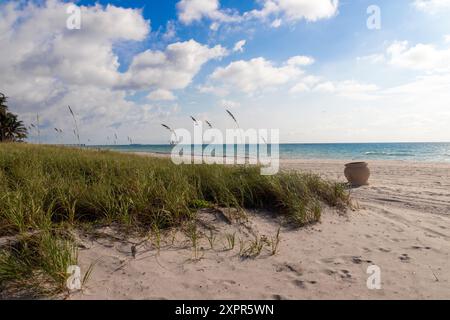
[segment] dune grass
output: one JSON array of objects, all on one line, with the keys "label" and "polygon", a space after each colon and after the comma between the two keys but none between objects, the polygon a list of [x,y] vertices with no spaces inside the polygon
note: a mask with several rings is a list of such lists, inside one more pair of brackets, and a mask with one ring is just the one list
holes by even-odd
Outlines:
[{"label": "dune grass", "polygon": [[325,181],[315,175],[287,172],[272,176],[261,176],[259,168],[248,166],[192,165],[175,165],[168,159],[151,158],[104,151],[83,150],[72,148],[18,144],[0,144],[0,236],[17,236],[19,240],[12,246],[0,248],[0,287],[12,283],[37,285],[32,279],[45,278],[52,288],[63,288],[68,264],[76,264],[76,252],[67,231],[85,224],[118,224],[126,230],[135,231],[176,227],[193,220],[199,207],[229,207],[255,209],[269,209],[284,215],[295,224],[302,226],[320,220],[322,205],[345,206],[348,202],[348,195],[343,185]]}]

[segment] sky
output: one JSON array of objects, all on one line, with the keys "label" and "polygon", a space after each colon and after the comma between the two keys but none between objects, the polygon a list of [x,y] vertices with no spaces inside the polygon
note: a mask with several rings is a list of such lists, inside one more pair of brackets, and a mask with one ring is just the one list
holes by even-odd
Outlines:
[{"label": "sky", "polygon": [[[9,108],[28,124],[36,125],[39,114],[40,141],[47,143],[75,143],[74,124],[67,106],[71,106],[76,115],[82,144],[109,144],[117,137],[117,144],[128,144],[128,136],[137,144],[166,144],[171,138],[161,124],[193,130],[192,116],[199,120],[207,120],[221,130],[235,126],[225,110],[230,109],[244,129],[279,129],[282,143],[387,142],[427,142],[450,141],[450,0],[148,0],[98,1],[28,0],[0,0],[0,91],[9,96]],[[76,11],[68,11],[74,4],[80,9],[80,28],[72,28]],[[31,129],[29,141],[37,142],[37,130]]]}]

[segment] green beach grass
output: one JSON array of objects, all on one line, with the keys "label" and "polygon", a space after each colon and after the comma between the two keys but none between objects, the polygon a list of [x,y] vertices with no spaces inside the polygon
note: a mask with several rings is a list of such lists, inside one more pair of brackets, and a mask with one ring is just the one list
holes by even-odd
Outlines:
[{"label": "green beach grass", "polygon": [[315,175],[292,172],[284,172],[274,176],[261,176],[259,168],[254,166],[174,165],[170,160],[109,152],[50,146],[0,143],[0,238],[11,237],[17,240],[0,248],[0,288],[31,289],[46,293],[60,292],[65,286],[67,266],[77,263],[77,251],[71,231],[86,225],[115,224],[121,226],[125,232],[136,232],[180,227],[185,223],[193,221],[199,208],[206,207],[231,207],[241,209],[265,209],[278,213],[297,226],[302,226],[319,221],[323,205],[345,207],[349,202],[349,197],[343,185],[326,181]]}]

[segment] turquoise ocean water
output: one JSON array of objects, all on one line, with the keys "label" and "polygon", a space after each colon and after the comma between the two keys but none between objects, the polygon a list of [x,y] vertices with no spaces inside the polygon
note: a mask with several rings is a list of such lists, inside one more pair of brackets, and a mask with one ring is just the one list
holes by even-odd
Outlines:
[{"label": "turquoise ocean water", "polygon": [[[400,160],[413,161],[450,162],[450,143],[343,143],[341,144],[280,144],[279,148],[280,152],[280,158],[285,159],[340,159],[360,161],[361,160]],[[167,154],[171,152],[173,146],[169,145],[106,145],[101,146],[91,146],[92,148],[107,149],[124,152],[145,152]],[[248,145],[245,153],[248,154]]]}]

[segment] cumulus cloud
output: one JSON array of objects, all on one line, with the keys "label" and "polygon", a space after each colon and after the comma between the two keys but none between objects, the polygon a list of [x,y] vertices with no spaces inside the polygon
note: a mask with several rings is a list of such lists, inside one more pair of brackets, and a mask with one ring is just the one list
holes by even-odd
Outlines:
[{"label": "cumulus cloud", "polygon": [[333,82],[329,81],[317,84],[313,89],[315,92],[330,93],[335,94],[341,97],[357,100],[370,100],[375,98],[374,92],[375,94],[379,89],[377,85],[361,83],[354,80],[347,80],[345,81],[337,82]]},{"label": "cumulus cloud", "polygon": [[171,21],[168,21],[166,25],[166,29],[163,35],[162,34],[162,39],[165,41],[170,41],[176,38],[177,36],[176,26],[174,21],[170,20]]},{"label": "cumulus cloud", "polygon": [[209,94],[213,94],[219,96],[225,96],[229,94],[229,91],[225,88],[216,86],[208,85],[199,85],[198,87],[197,85],[197,89],[200,93]]},{"label": "cumulus cloud", "polygon": [[241,54],[244,50],[244,46],[246,45],[246,40],[241,40],[237,42],[236,42],[233,49],[233,52],[241,52]]},{"label": "cumulus cloud", "polygon": [[271,27],[275,28],[279,28],[281,26],[282,22],[282,20],[280,19],[276,19],[271,23]]},{"label": "cumulus cloud", "polygon": [[294,93],[292,94],[304,92],[311,91],[314,86],[321,82],[321,78],[317,76],[312,75],[309,75],[302,77],[300,81],[295,84],[290,90],[290,93]]},{"label": "cumulus cloud", "polygon": [[317,76],[311,75],[303,77],[290,89],[290,93],[293,94],[308,92],[323,94],[331,94],[336,96],[353,100],[371,100],[377,98],[380,91],[379,87],[373,84],[362,83],[355,80],[333,81],[327,80]]},{"label": "cumulus cloud", "polygon": [[442,10],[445,10],[450,9],[450,0],[415,0],[413,3],[414,7],[422,11],[424,11],[428,13],[436,13]]},{"label": "cumulus cloud", "polygon": [[427,71],[430,72],[441,72],[450,70],[449,64],[450,58],[450,48],[444,49],[439,49],[430,44],[422,44],[420,43],[414,46],[410,46],[406,40],[401,42],[396,42],[390,45],[387,50],[387,54],[389,63],[394,66],[404,68]]},{"label": "cumulus cloud", "polygon": [[177,7],[179,20],[183,23],[187,25],[194,23],[192,22],[201,21],[204,17],[214,21],[223,22],[229,22],[236,21],[240,20],[239,16],[230,12],[230,11],[221,10],[219,0],[182,0],[177,3]]},{"label": "cumulus cloud", "polygon": [[181,22],[188,25],[196,21],[200,21],[203,19],[208,19],[214,21],[211,26],[213,30],[217,30],[219,23],[238,22],[255,19],[260,20],[267,20],[272,17],[275,18],[270,22],[271,27],[277,28],[281,26],[283,20],[293,22],[302,20],[313,21],[330,18],[336,15],[338,10],[339,0],[263,0],[257,1],[262,4],[260,9],[255,9],[245,12],[241,15],[234,10],[228,9],[229,10],[221,9],[219,0],[182,0],[177,3],[178,17]]},{"label": "cumulus cloud", "polygon": [[193,40],[175,43],[168,46],[165,51],[160,51],[148,50],[135,56],[128,71],[125,75],[124,80],[125,87],[136,89],[143,89],[151,87],[155,87],[167,90],[183,89],[190,84],[193,78],[204,64],[210,60],[223,57],[228,54],[227,50],[220,45],[210,48]]},{"label": "cumulus cloud", "polygon": [[225,67],[219,67],[211,74],[210,78],[216,86],[212,86],[202,87],[202,92],[208,92],[215,93],[223,89],[226,93],[235,92],[240,92],[248,94],[260,93],[266,90],[285,87],[289,88],[288,92],[294,95],[306,92],[310,92],[318,94],[330,94],[344,98],[355,100],[368,100],[375,99],[379,91],[379,87],[373,84],[362,83],[355,80],[335,81],[331,81],[311,74],[307,74],[303,68],[316,62],[313,57],[299,55],[291,57],[281,64],[276,64],[261,57],[248,60],[241,60],[233,62]]},{"label": "cumulus cloud", "polygon": [[150,31],[149,22],[143,19],[140,10],[124,9],[111,6],[103,7],[99,6],[87,7],[81,7],[83,26],[81,30],[67,30],[66,25],[66,5],[56,0],[48,0],[45,6],[38,6],[30,2],[27,6],[22,8],[16,3],[9,3],[1,7],[0,39],[4,45],[0,53],[0,68],[3,74],[15,75],[17,78],[26,79],[28,75],[34,76],[39,83],[48,83],[56,80],[70,83],[109,86],[117,82],[120,76],[117,71],[119,65],[117,56],[113,52],[113,44],[118,41],[139,41],[144,39]]},{"label": "cumulus cloud", "polygon": [[307,66],[312,64],[315,62],[314,58],[306,56],[293,56],[295,57],[291,57],[287,62],[288,65],[297,66]]},{"label": "cumulus cloud", "polygon": [[[253,10],[247,13],[246,16],[264,19],[274,15],[285,19],[289,21],[297,21],[303,19],[309,21],[316,21],[322,19],[332,18],[337,13],[339,2],[338,0],[317,0],[313,1],[307,0],[264,0],[262,9]],[[274,26],[281,26],[281,20],[277,21]]]},{"label": "cumulus cloud", "polygon": [[428,73],[441,72],[450,72],[450,67],[447,61],[450,61],[450,47],[445,47],[445,44],[450,42],[450,36],[444,36],[444,47],[440,47],[433,44],[426,44],[420,43],[413,45],[409,44],[408,41],[396,41],[389,44],[384,52],[356,58],[358,62],[381,63],[385,63],[391,66],[399,68],[421,71]]},{"label": "cumulus cloud", "polygon": [[[278,65],[262,57],[252,59],[247,61],[243,60],[236,61],[231,63],[225,67],[219,67],[211,74],[210,78],[220,86],[229,89],[226,91],[231,91],[232,89],[246,93],[251,93],[287,84],[297,79],[305,73],[302,67],[309,66],[315,62],[314,58],[300,55],[291,57],[286,61]],[[293,92],[301,91],[301,85],[298,85],[297,88],[290,90]],[[305,76],[302,78],[311,80],[314,76]]]},{"label": "cumulus cloud", "polygon": [[149,100],[156,101],[171,101],[176,100],[176,98],[172,92],[167,90],[162,89],[158,89],[156,90],[151,92],[147,97]]},{"label": "cumulus cloud", "polygon": [[217,68],[211,75],[211,79],[224,85],[246,93],[252,93],[256,91],[285,84],[299,77],[303,72],[298,65],[286,63],[280,66],[278,66],[262,57],[258,57],[247,61],[243,60],[233,62],[228,65],[229,66]]}]

